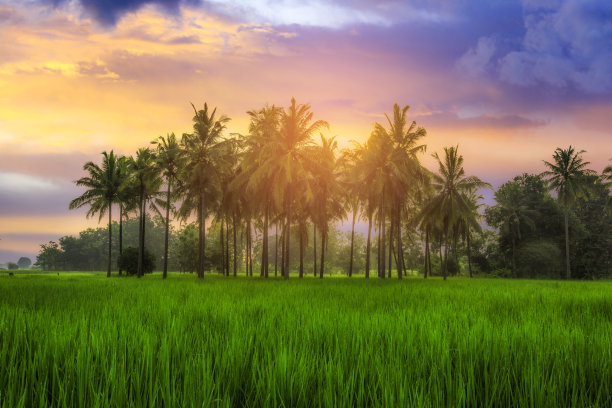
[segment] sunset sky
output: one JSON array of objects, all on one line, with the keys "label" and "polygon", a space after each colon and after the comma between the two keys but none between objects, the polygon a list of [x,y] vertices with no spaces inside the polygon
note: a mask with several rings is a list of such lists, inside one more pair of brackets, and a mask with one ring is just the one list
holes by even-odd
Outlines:
[{"label": "sunset sky", "polygon": [[173,132],[179,135],[191,129],[192,103],[201,107],[205,101],[232,118],[228,132],[247,133],[247,111],[268,103],[286,106],[293,95],[299,103],[311,103],[316,118],[327,120],[331,125],[328,135],[337,136],[343,147],[352,139],[365,141],[376,121],[382,122],[394,103],[411,106],[409,116],[428,129],[426,163],[431,167],[431,153],[456,144],[465,158],[465,170],[497,186],[521,172],[540,172],[556,147],[576,146],[599,173],[612,157],[612,1],[604,0],[463,1],[275,0],[154,0],[0,0],[0,263],[17,260],[22,254],[34,259],[40,244],[97,224],[97,219],[85,220],[84,211],[68,211],[68,202],[82,192],[72,182],[83,175],[82,164],[88,160],[99,161],[103,149],[128,155],[160,135]]}]

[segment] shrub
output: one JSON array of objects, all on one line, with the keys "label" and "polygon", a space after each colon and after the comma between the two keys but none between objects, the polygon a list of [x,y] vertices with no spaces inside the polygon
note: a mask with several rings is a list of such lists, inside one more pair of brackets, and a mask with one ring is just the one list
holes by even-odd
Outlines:
[{"label": "shrub", "polygon": [[13,262],[8,262],[7,266],[9,270],[15,270],[19,269],[19,268],[18,264],[17,264]]},{"label": "shrub", "polygon": [[[138,268],[138,248],[130,247],[126,247],[123,251],[121,255],[118,259],[118,267],[126,271],[127,275],[136,275]],[[149,251],[145,247],[143,257],[143,273],[151,273],[155,267],[155,256]]]}]

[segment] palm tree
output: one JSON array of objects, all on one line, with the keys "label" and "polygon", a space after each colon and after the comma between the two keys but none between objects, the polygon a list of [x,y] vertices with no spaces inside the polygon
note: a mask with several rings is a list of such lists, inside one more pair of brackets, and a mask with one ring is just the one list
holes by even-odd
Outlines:
[{"label": "palm tree", "polygon": [[[152,150],[148,148],[139,148],[135,157],[128,158],[128,167],[130,171],[132,188],[137,194],[139,201],[139,240],[138,263],[138,270],[137,277],[143,277],[143,271],[142,267],[144,258],[145,244],[146,208],[149,199],[157,196],[162,182],[159,171],[159,169],[156,165],[156,157]],[[152,201],[151,206],[156,212],[160,212]]]},{"label": "palm tree", "polygon": [[179,143],[174,133],[169,133],[166,137],[160,136],[154,141],[150,143],[157,145],[157,165],[161,171],[167,186],[165,207],[166,211],[165,218],[164,260],[163,273],[163,279],[166,279],[168,266],[168,249],[169,227],[169,219],[170,215],[172,187],[180,169],[182,168],[183,152]]},{"label": "palm tree", "polygon": [[[280,113],[280,131],[263,146],[261,150],[262,160],[260,177],[265,176],[272,188],[271,197],[279,216],[284,218],[285,224],[281,233],[284,240],[283,245],[285,249],[283,252],[281,270],[285,279],[289,279],[290,237],[290,228],[292,220],[292,204],[297,198],[297,193],[301,193],[308,200],[313,196],[308,183],[302,183],[308,175],[304,168],[305,158],[305,147],[312,144],[311,134],[329,126],[326,121],[313,121],[313,114],[310,110],[310,104],[296,104],[295,98],[292,98],[290,107]],[[305,186],[305,190],[297,191],[297,185]]]},{"label": "palm tree", "polygon": [[313,175],[313,184],[315,224],[318,224],[321,238],[320,270],[319,277],[323,279],[325,264],[325,252],[327,241],[329,226],[329,221],[335,218],[343,218],[345,214],[341,199],[345,194],[339,181],[340,171],[335,154],[337,147],[337,142],[334,137],[328,139],[321,135],[321,146],[317,146],[309,149],[309,156],[307,164],[309,172]]},{"label": "palm tree", "polygon": [[235,181],[235,189],[241,189],[252,198],[249,204],[251,211],[258,212],[263,215],[263,227],[261,268],[260,275],[267,278],[269,273],[269,224],[273,209],[271,199],[272,194],[270,169],[266,165],[268,157],[265,156],[266,149],[280,137],[280,120],[282,109],[273,105],[267,106],[258,110],[252,110],[247,112],[250,117],[249,134],[245,139],[245,151],[241,165],[242,171]]},{"label": "palm tree", "polygon": [[479,210],[483,205],[478,203],[484,199],[482,195],[478,194],[474,190],[464,191],[464,199],[471,210],[461,215],[457,225],[459,232],[465,241],[467,247],[468,269],[470,278],[474,277],[473,276],[471,264],[471,241],[472,231],[480,233],[483,231],[479,221],[481,217]]},{"label": "palm tree", "polygon": [[474,176],[466,176],[463,167],[463,156],[458,154],[458,147],[444,147],[445,156],[443,161],[436,153],[432,154],[438,164],[438,173],[432,174],[432,184],[436,194],[428,203],[422,215],[429,219],[438,218],[442,226],[443,238],[445,250],[443,268],[442,266],[444,281],[447,277],[447,263],[448,257],[449,235],[458,221],[466,214],[470,214],[472,210],[465,193],[486,187],[491,189],[491,185]]},{"label": "palm tree", "polygon": [[586,176],[596,174],[585,167],[591,163],[583,161],[581,154],[586,152],[582,150],[577,153],[571,145],[566,149],[557,148],[553,155],[553,163],[547,161],[543,161],[548,170],[542,173],[542,176],[547,177],[550,188],[556,191],[558,199],[562,204],[564,209],[565,242],[566,256],[566,278],[570,280],[571,276],[569,246],[569,210],[579,198],[586,198],[590,190],[589,184],[585,182]]},{"label": "palm tree", "polygon": [[[119,204],[119,257],[121,258],[123,251],[123,219],[130,213],[136,211],[138,205],[137,194],[131,187],[130,180],[130,173],[128,165],[128,158],[124,156],[120,156],[117,161],[117,164],[119,168],[120,176],[120,186],[117,200]],[[119,275],[123,274],[120,266],[119,265]]]},{"label": "palm tree", "polygon": [[205,229],[205,223],[207,211],[207,199],[218,197],[219,183],[219,167],[221,166],[222,148],[220,141],[221,135],[230,119],[223,115],[216,119],[216,108],[210,111],[206,102],[203,109],[198,111],[192,103],[194,113],[193,122],[193,133],[183,135],[182,141],[185,148],[186,160],[183,170],[180,174],[184,195],[184,199],[179,211],[180,216],[185,219],[193,212],[197,214],[198,232],[198,277],[202,278],[204,273]]},{"label": "palm tree", "polygon": [[81,186],[87,189],[83,194],[70,202],[69,208],[74,209],[89,205],[90,207],[87,213],[87,218],[99,213],[99,221],[108,212],[108,262],[107,277],[111,277],[112,247],[112,204],[118,201],[118,195],[122,180],[122,176],[120,168],[119,160],[111,149],[111,153],[103,152],[103,158],[101,166],[89,161],[82,168],[90,175],[80,178],[75,182],[77,186]]},{"label": "palm tree", "polygon": [[487,222],[493,226],[500,226],[501,231],[510,235],[512,256],[512,274],[514,278],[518,277],[516,266],[516,248],[517,242],[521,240],[522,234],[522,227],[526,226],[531,229],[535,228],[533,217],[537,216],[537,212],[525,205],[520,187],[517,183],[507,183],[498,189],[495,194],[496,205],[487,209]]}]

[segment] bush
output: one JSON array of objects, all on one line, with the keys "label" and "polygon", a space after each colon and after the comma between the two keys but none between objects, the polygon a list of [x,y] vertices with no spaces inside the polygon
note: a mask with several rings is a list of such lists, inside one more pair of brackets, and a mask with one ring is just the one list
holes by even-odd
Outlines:
[{"label": "bush", "polygon": [[8,262],[7,266],[9,270],[15,270],[19,269],[19,268],[18,264],[17,264],[13,262]]},{"label": "bush", "polygon": [[[118,259],[118,265],[120,269],[125,270],[127,275],[136,275],[138,268],[138,248],[128,247],[124,249],[121,255]],[[155,267],[155,256],[149,251],[145,247],[143,257],[143,273],[151,273]]]}]

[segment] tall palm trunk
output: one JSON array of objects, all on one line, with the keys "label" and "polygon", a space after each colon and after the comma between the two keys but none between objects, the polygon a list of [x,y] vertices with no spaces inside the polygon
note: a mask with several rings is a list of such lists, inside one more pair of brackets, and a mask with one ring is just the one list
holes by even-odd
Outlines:
[{"label": "tall palm trunk", "polygon": [[355,208],[353,212],[352,222],[351,239],[350,257],[349,270],[349,274],[348,272],[349,277],[352,277],[353,267],[354,248],[354,244],[355,224],[357,212]]},{"label": "tall palm trunk", "polygon": [[166,215],[164,249],[164,260],[163,275],[163,279],[167,279],[168,259],[168,250],[169,228],[169,222],[170,204],[171,186],[171,182],[168,178],[167,198],[166,205]]},{"label": "tall palm trunk", "polygon": [[289,279],[290,256],[290,239],[291,217],[291,201],[289,200],[287,207],[287,216],[286,239],[286,255],[285,264],[286,262],[285,271],[285,279]]},{"label": "tall palm trunk", "polygon": [[245,257],[245,276],[249,276],[249,255],[248,257],[249,251],[249,242],[248,238],[249,228],[249,222],[248,220],[245,228],[244,231],[244,237]]},{"label": "tall palm trunk", "polygon": [[327,232],[323,229],[321,232],[321,252],[320,269],[319,278],[323,278],[324,273],[325,257],[325,248],[327,236]]},{"label": "tall palm trunk", "polygon": [[274,269],[275,277],[277,277],[278,267],[278,240],[279,242],[278,235],[278,224],[275,224],[275,267]]},{"label": "tall palm trunk", "polygon": [[237,275],[237,232],[236,217],[235,212],[232,217],[233,225],[232,224],[233,236],[233,276],[236,277]]},{"label": "tall palm trunk", "polygon": [[226,254],[225,261],[226,263],[225,268],[225,272],[226,276],[229,276],[230,266],[230,259],[229,261],[230,255],[230,251],[229,246],[230,248],[229,225],[228,219],[225,223],[226,227],[225,235],[226,239],[225,244]]},{"label": "tall palm trunk", "polygon": [[269,231],[268,233],[269,225],[269,205],[266,199],[264,215],[263,238],[262,258],[261,271],[261,276],[268,277],[268,270],[269,264],[268,260],[269,250]]},{"label": "tall palm trunk", "polygon": [[370,269],[370,262],[371,240],[372,220],[372,216],[370,213],[368,216],[368,232],[366,248],[366,264],[365,277],[369,279]]},{"label": "tall palm trunk", "polygon": [[[119,258],[121,258],[122,254],[122,248],[123,244],[122,239],[123,227],[122,223],[123,217],[123,206],[124,205],[120,204],[119,209]],[[122,273],[122,270],[120,266],[119,267],[119,274],[121,277]]]},{"label": "tall palm trunk", "polygon": [[205,232],[204,199],[204,193],[200,192],[198,203],[198,225],[199,229],[198,246],[198,278],[203,278],[204,276],[205,236]]},{"label": "tall palm trunk", "polygon": [[469,275],[471,279],[473,276],[471,265],[471,255],[470,240],[471,242],[470,235],[469,226],[467,229],[466,239],[467,243],[467,249],[468,265]]},{"label": "tall palm trunk", "polygon": [[313,247],[314,273],[314,277],[316,277],[317,273],[317,249],[316,230],[316,225],[313,224]]},{"label": "tall palm trunk", "polygon": [[225,259],[226,255],[225,254],[225,247],[224,226],[224,219],[221,215],[220,237],[221,253],[221,274],[225,276],[225,268],[226,264]]},{"label": "tall palm trunk", "polygon": [[384,187],[383,192],[381,202],[382,200],[381,207],[381,215],[380,213],[381,221],[381,230],[380,235],[381,249],[380,254],[381,252],[381,268],[380,277],[384,279],[385,277],[385,272],[386,268],[385,264],[386,252],[386,222],[384,212]]},{"label": "tall palm trunk", "polygon": [[397,253],[397,258],[398,258],[396,262],[398,262],[397,269],[398,279],[402,280],[403,276],[402,275],[404,271],[405,265],[404,267],[403,252],[401,237],[400,213],[398,212],[397,216],[396,225],[397,243],[396,247]]},{"label": "tall palm trunk", "polygon": [[448,231],[446,231],[445,235],[445,239],[444,258],[443,275],[443,279],[446,280],[447,280],[447,271],[448,251]]},{"label": "tall palm trunk", "polygon": [[566,204],[565,208],[564,217],[565,236],[566,268],[566,279],[571,279],[570,258],[570,249],[569,236],[568,213],[568,207]]},{"label": "tall palm trunk", "polygon": [[143,228],[144,220],[143,216],[144,210],[144,189],[141,183],[140,191],[139,204],[139,242],[138,253],[137,276],[142,278],[143,274],[143,249],[144,245]]},{"label": "tall palm trunk", "polygon": [[[389,231],[388,236],[389,234],[388,243],[389,247],[388,256],[388,272],[387,277],[390,278],[392,277],[392,258],[393,246],[394,224],[394,217],[392,213],[390,216]],[[396,269],[398,266],[396,261],[396,263]],[[386,235],[385,238],[386,240]]]},{"label": "tall palm trunk", "polygon": [[382,226],[381,222],[380,213],[378,215],[378,227],[377,232],[378,230],[377,239],[377,270],[378,276],[380,279],[381,275],[381,234]]},{"label": "tall palm trunk", "polygon": [[424,274],[424,278],[427,279],[428,274],[428,270],[430,261],[429,256],[429,228],[428,225],[425,229],[425,257]]},{"label": "tall palm trunk", "polygon": [[108,264],[107,277],[111,277],[111,268],[112,258],[111,260],[112,252],[112,214],[112,203],[113,202],[109,203],[109,208],[108,229],[108,236],[109,240],[108,253]]},{"label": "tall palm trunk", "polygon": [[304,265],[303,261],[304,255],[304,232],[303,230],[305,227],[303,222],[300,222],[299,247],[299,252],[300,250],[299,257],[300,257],[299,264],[299,278],[303,278],[304,270]]}]

